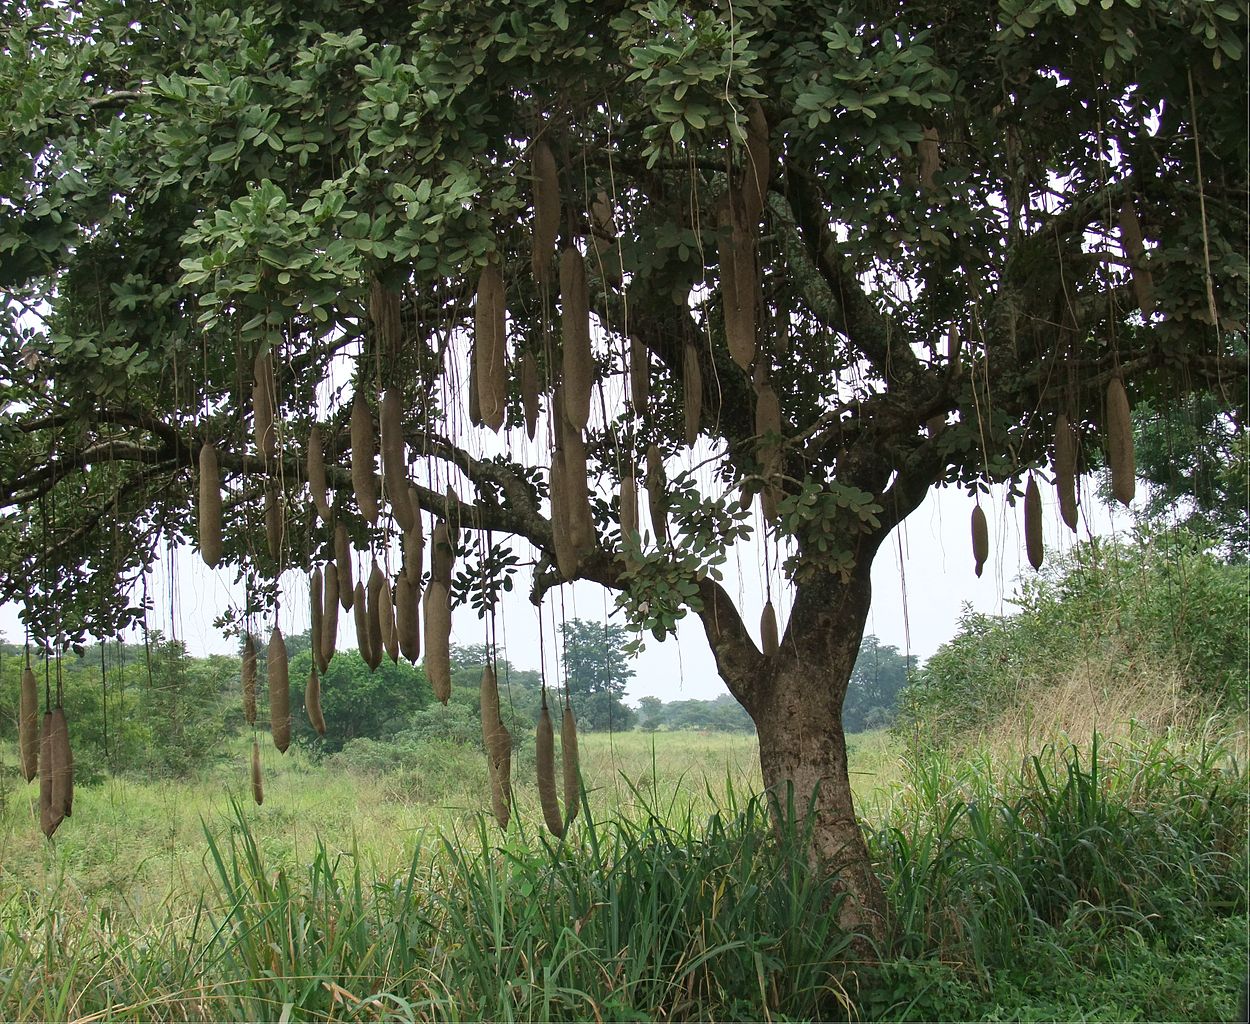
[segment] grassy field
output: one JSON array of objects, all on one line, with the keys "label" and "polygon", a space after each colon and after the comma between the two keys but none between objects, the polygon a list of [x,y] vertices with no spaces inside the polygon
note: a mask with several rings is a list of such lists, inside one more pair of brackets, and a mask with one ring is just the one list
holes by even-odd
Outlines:
[{"label": "grassy field", "polygon": [[826,881],[809,873],[800,844],[773,836],[759,802],[755,740],[725,735],[631,733],[582,737],[587,814],[562,845],[541,831],[529,748],[514,763],[519,811],[506,836],[484,821],[485,777],[477,753],[434,743],[381,772],[359,757],[313,761],[303,752],[265,753],[265,806],[249,802],[242,740],[226,762],[194,782],[109,781],[78,791],[74,815],[47,844],[37,832],[33,788],[7,769],[0,832],[0,1019],[888,1019],[1220,1019],[1232,1012],[1247,942],[1244,782],[1235,749],[1206,742],[1196,733],[1137,731],[1111,742],[1043,746],[1031,758],[907,751],[885,732],[854,737],[850,764],[895,924],[894,947],[879,965],[856,964],[832,923]]}]

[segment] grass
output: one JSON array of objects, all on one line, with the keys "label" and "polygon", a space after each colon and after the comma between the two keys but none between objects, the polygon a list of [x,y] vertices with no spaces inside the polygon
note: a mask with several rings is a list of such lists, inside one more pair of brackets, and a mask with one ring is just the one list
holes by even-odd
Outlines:
[{"label": "grass", "polygon": [[[855,737],[850,758],[879,871],[887,886],[895,934],[887,956],[876,966],[855,963],[829,909],[837,897],[807,867],[802,836],[776,836],[759,801],[755,741],[742,737],[639,733],[583,736],[586,800],[578,823],[562,844],[542,832],[532,784],[519,784],[516,823],[504,836],[484,821],[476,754],[436,746],[395,771],[342,759],[313,763],[302,753],[266,757],[266,804],[248,804],[243,743],[236,764],[194,782],[149,784],[115,781],[84,789],[53,844],[39,838],[28,804],[34,787],[9,790],[0,827],[5,894],[0,909],[0,1019],[508,1019],[943,1019],[1030,1020],[1228,1019],[1244,974],[1246,945],[1246,803],[1238,749],[1187,731],[1161,734],[1137,728],[1110,740],[1049,744],[1027,756],[930,750],[909,754],[887,733]],[[533,774],[524,749],[515,764],[518,780]]]}]

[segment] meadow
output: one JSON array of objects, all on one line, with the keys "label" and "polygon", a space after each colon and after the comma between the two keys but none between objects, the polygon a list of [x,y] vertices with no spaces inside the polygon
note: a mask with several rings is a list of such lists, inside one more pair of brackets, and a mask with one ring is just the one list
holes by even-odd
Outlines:
[{"label": "meadow", "polygon": [[[895,943],[879,963],[857,963],[824,908],[835,898],[807,866],[800,837],[774,834],[759,799],[754,739],[745,736],[634,732],[583,736],[584,805],[579,821],[562,844],[543,833],[534,787],[522,780],[512,826],[502,834],[485,815],[485,774],[472,750],[433,743],[419,763],[384,772],[306,754],[265,752],[266,800],[260,808],[248,800],[244,740],[230,761],[192,780],[147,783],[114,778],[79,790],[72,819],[46,844],[36,829],[31,788],[7,781],[0,830],[0,1017],[17,1020],[280,1019],[294,1020],[641,1019],[1226,1019],[1235,1006],[1246,944],[1244,758],[1235,720],[1160,730],[1129,726],[1073,744],[1044,744],[1027,756],[912,748],[887,731],[855,736],[850,754],[860,805],[891,903]],[[522,746],[515,777],[533,777]]]}]

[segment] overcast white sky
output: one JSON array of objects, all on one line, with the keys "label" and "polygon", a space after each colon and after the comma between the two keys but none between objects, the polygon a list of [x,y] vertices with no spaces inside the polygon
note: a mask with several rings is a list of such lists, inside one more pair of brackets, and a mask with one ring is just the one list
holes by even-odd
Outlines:
[{"label": "overcast white sky", "polygon": [[[936,490],[881,548],[873,571],[874,599],[867,631],[923,660],[953,634],[964,604],[987,613],[1011,612],[1010,598],[1020,569],[1031,573],[1023,556],[1022,508],[1008,508],[999,489],[986,505],[991,531],[991,559],[980,579],[973,574],[969,522],[971,502],[960,490]],[[212,621],[237,596],[232,587],[233,571],[209,571],[192,548],[183,548],[157,565],[148,582],[154,607],[149,624],[185,641],[192,654],[229,653],[234,647],[213,628]],[[678,637],[661,644],[648,636],[646,650],[635,662],[636,676],[627,693],[632,700],[650,694],[666,700],[714,697],[725,692],[697,618],[690,614],[680,627]],[[539,615],[522,587],[507,598],[499,618],[500,640],[513,664],[521,668],[539,667]],[[748,623],[756,626],[763,602],[762,572],[754,544],[730,553],[725,582]],[[600,620],[612,610],[613,596],[596,584],[581,583],[563,589],[563,616]],[[282,628],[290,634],[308,628],[306,577],[292,571],[283,578]],[[1052,489],[1043,485],[1047,551],[1070,547],[1075,536],[1060,523]],[[484,642],[484,626],[470,608],[460,608],[453,619],[453,643]],[[1128,515],[1097,506],[1081,529],[1100,533],[1128,528]],[[553,668],[555,624],[560,618],[561,592],[553,590],[543,607],[548,672]],[[22,630],[15,606],[1,606],[0,631],[9,641],[21,641]],[[772,593],[784,626],[791,596],[775,577]],[[351,615],[340,616],[340,646],[354,644]],[[1083,495],[1086,516],[1095,500]]]}]

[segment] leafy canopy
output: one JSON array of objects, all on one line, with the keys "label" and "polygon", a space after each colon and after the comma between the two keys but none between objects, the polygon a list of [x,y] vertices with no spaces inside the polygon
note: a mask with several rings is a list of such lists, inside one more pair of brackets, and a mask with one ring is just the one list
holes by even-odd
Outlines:
[{"label": "leafy canopy", "polygon": [[[561,243],[588,254],[596,374],[604,386],[587,434],[597,544],[576,573],[618,587],[634,624],[666,633],[688,606],[717,617],[718,637],[737,635],[715,583],[725,546],[759,526],[737,504],[761,491],[773,457],[771,528],[798,592],[863,577],[882,536],[919,504],[930,486],[1016,479],[1047,460],[1057,413],[1071,417],[1087,457],[1103,444],[1105,384],[1122,374],[1134,399],[1208,390],[1220,404],[1245,384],[1244,327],[1234,319],[1247,306],[1244,5],[1220,0],[1002,0],[995,5],[918,2],[493,2],[178,4],[82,0],[63,4],[11,4],[0,83],[0,504],[0,599],[19,600],[36,639],[110,634],[142,613],[121,597],[162,548],[194,535],[193,466],[201,443],[215,442],[226,486],[226,558],[249,581],[249,611],[272,602],[278,572],[329,553],[300,484],[304,439],[315,418],[325,425],[336,507],[360,550],[386,538],[353,514],[344,465],[347,409],[353,389],[403,388],[406,433],[423,506],[472,528],[522,535],[538,549],[535,595],[561,580],[545,505],[548,459],[520,441],[516,368],[530,351],[549,391],[557,375],[562,304],[530,274],[534,143],[547,141],[558,165]],[[509,440],[488,445],[462,422],[472,289],[488,261],[502,268],[509,314]],[[725,338],[731,207],[763,167],[771,172],[757,221],[746,228],[752,247],[755,358],[747,370],[730,358]],[[252,357],[269,350],[277,362],[280,456],[266,467],[286,498],[287,531],[278,559],[263,550],[263,470],[248,433]],[[641,465],[652,441],[666,455],[671,543],[657,543],[655,523],[630,561],[616,560],[615,482]],[[518,557],[465,543],[465,578],[504,584]],[[367,312],[377,288],[401,296],[401,338],[387,345]],[[623,401],[629,338],[646,351],[650,396],[644,407]],[[760,437],[753,410],[766,385],[780,397],[780,437]],[[1140,221],[1144,251],[1126,255],[1118,222],[1129,204]],[[690,391],[698,392],[695,456],[682,443]],[[768,152],[747,145],[762,114]]]}]

